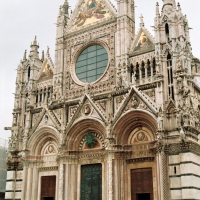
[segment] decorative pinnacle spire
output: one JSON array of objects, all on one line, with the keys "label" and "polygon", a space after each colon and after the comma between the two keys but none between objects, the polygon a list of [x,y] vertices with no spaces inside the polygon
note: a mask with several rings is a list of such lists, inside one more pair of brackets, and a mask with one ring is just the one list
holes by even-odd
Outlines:
[{"label": "decorative pinnacle spire", "polygon": [[31,50],[29,56],[29,57],[34,58],[38,58],[38,52],[39,44],[37,42],[37,37],[35,36],[34,40],[31,44],[31,46],[30,44]]},{"label": "decorative pinnacle spire", "polygon": [[47,45],[47,50],[46,55],[49,56],[50,55],[49,51],[50,49]]},{"label": "decorative pinnacle spire", "polygon": [[43,49],[42,54],[41,60],[43,63],[44,59],[44,51]]},{"label": "decorative pinnacle spire", "polygon": [[172,0],[173,2],[173,8],[176,9],[176,0]]},{"label": "decorative pinnacle spire", "polygon": [[156,6],[156,16],[159,16],[159,3],[157,1]]},{"label": "decorative pinnacle spire", "polygon": [[35,36],[34,40],[32,44],[32,45],[36,45],[39,46],[37,43],[37,36]]},{"label": "decorative pinnacle spire", "polygon": [[144,18],[141,13],[140,20],[140,27],[144,27],[144,22],[143,18]]},{"label": "decorative pinnacle spire", "polygon": [[27,60],[26,56],[27,52],[27,50],[25,50],[23,58],[23,61]]},{"label": "decorative pinnacle spire", "polygon": [[179,11],[181,11],[181,7],[179,1],[177,5]]}]

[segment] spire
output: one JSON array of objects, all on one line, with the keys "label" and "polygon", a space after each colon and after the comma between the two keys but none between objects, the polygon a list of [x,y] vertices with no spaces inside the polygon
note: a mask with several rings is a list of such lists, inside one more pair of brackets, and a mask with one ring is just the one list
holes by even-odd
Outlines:
[{"label": "spire", "polygon": [[156,6],[156,16],[159,16],[160,12],[159,14],[159,3],[157,1]]},{"label": "spire", "polygon": [[38,47],[39,49],[39,44],[37,42],[37,37],[35,36],[34,40],[31,44],[31,46],[30,44],[31,50],[29,56],[31,58],[39,58]]},{"label": "spire", "polygon": [[63,11],[65,15],[66,13],[68,16],[69,12],[68,9],[69,11],[69,5],[67,0],[65,0],[63,7]]},{"label": "spire", "polygon": [[181,12],[181,7],[179,1],[177,5],[179,11]]},{"label": "spire", "polygon": [[44,51],[43,49],[42,54],[41,60],[43,63],[44,59]]},{"label": "spire", "polygon": [[27,60],[26,56],[27,52],[27,50],[25,50],[23,58],[23,61]]},{"label": "spire", "polygon": [[46,56],[49,57],[50,55],[50,51],[49,53],[50,49],[47,45],[47,49]]},{"label": "spire", "polygon": [[176,9],[176,0],[172,0],[173,4],[173,8]]},{"label": "spire", "polygon": [[140,27],[144,27],[144,22],[143,18],[144,18],[141,13],[140,20]]},{"label": "spire", "polygon": [[167,10],[171,7],[173,6],[173,0],[163,0],[163,8],[161,9],[165,10],[166,9]]}]

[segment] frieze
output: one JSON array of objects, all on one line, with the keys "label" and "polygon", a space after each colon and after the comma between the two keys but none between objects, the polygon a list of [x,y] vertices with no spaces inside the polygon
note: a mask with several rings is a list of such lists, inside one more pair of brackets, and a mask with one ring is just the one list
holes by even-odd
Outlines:
[{"label": "frieze", "polygon": [[154,157],[144,157],[142,158],[135,158],[126,160],[126,161],[128,164],[133,163],[149,162],[154,162]]},{"label": "frieze", "polygon": [[55,167],[45,167],[39,168],[39,171],[58,171],[58,166],[53,166]]}]

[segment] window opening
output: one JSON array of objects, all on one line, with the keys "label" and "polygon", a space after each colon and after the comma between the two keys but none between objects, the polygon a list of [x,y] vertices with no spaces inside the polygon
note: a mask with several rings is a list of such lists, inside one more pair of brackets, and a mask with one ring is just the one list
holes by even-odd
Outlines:
[{"label": "window opening", "polygon": [[140,77],[139,68],[139,64],[137,62],[136,66],[136,70],[135,75],[137,81]]},{"label": "window opening", "polygon": [[36,96],[36,103],[38,103],[38,91],[37,89]]},{"label": "window opening", "polygon": [[153,75],[157,74],[156,73],[156,66],[155,57],[153,60]]},{"label": "window opening", "polygon": [[28,70],[28,79],[30,79],[30,76],[31,70],[29,65]]},{"label": "window opening", "polygon": [[173,100],[174,99],[174,95],[173,80],[173,75],[172,62],[172,58],[170,54],[168,52],[167,59],[167,68],[168,82],[168,90],[169,98],[170,96]]},{"label": "window opening", "polygon": [[142,64],[141,68],[142,74],[142,78],[145,78],[145,68],[144,67],[145,65],[143,61]]},{"label": "window opening", "polygon": [[147,75],[150,76],[151,76],[151,70],[150,61],[148,59],[147,64]]},{"label": "window opening", "polygon": [[40,90],[40,95],[39,93],[40,98],[39,101],[42,102],[42,90]]},{"label": "window opening", "polygon": [[176,174],[176,165],[174,168],[174,174]]},{"label": "window opening", "polygon": [[169,41],[169,26],[167,22],[165,25],[165,31],[167,40]]}]

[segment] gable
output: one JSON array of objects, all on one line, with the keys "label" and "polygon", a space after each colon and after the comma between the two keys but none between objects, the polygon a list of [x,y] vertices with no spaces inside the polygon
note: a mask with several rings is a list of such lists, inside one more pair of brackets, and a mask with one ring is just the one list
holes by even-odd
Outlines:
[{"label": "gable", "polygon": [[134,86],[132,86],[128,93],[125,97],[120,98],[120,96],[116,97],[115,98],[115,109],[114,124],[120,117],[120,116],[128,112],[135,110],[143,110],[148,111],[156,116],[157,116],[158,111],[156,103],[148,96],[146,94],[139,90]]},{"label": "gable", "polygon": [[46,62],[41,72],[40,73],[39,77],[39,81],[48,79],[53,77],[53,72],[48,62]]},{"label": "gable", "polygon": [[135,52],[133,53],[139,53],[150,50],[154,49],[154,45],[148,36],[143,31],[140,35],[139,39],[138,39],[133,51]]},{"label": "gable", "polygon": [[154,51],[155,50],[154,39],[153,37],[148,30],[144,27],[140,27],[140,28],[137,35],[136,36],[132,44],[131,43],[130,51],[130,55],[137,55],[145,53],[152,51]]},{"label": "gable", "polygon": [[114,14],[115,10],[111,7],[110,2],[108,2],[105,0],[86,0],[84,1],[80,1],[77,6],[75,10],[71,19],[71,27],[73,30],[77,28],[82,28],[86,26],[97,22],[98,21],[99,21],[111,18]]}]

